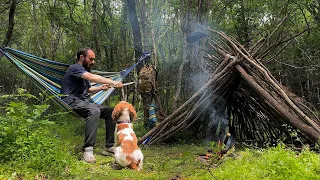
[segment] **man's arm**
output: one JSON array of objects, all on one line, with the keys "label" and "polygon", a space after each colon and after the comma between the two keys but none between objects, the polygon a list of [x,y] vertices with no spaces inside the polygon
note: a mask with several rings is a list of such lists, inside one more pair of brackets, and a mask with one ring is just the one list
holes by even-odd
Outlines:
[{"label": "man's arm", "polygon": [[108,90],[111,86],[107,84],[104,84],[100,86],[95,86],[91,87],[88,89],[88,93],[93,93],[97,92],[101,90],[105,90],[104,91]]},{"label": "man's arm", "polygon": [[[88,90],[90,91],[91,88],[93,88],[92,90],[98,91],[101,90],[106,90],[107,87],[115,86],[117,88],[121,88],[123,86],[121,82],[117,81],[113,81],[113,80],[109,78],[105,78],[99,75],[93,74],[88,72],[84,72],[86,73],[82,74],[81,78],[88,80],[91,82],[94,82],[99,84],[103,84],[103,86],[99,87],[92,87]],[[95,89],[96,88],[102,88],[100,89]]]}]

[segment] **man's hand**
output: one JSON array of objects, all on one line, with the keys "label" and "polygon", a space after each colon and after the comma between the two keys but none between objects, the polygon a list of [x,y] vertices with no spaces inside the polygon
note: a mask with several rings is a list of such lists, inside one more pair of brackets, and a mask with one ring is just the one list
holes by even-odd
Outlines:
[{"label": "man's hand", "polygon": [[106,91],[110,88],[112,87],[117,88],[122,88],[123,86],[122,82],[120,82],[114,81],[114,84],[113,85],[107,84],[103,84],[99,87],[102,88],[100,90]]},{"label": "man's hand", "polygon": [[101,85],[101,90],[106,91],[110,88],[110,85],[106,84],[102,84],[104,85]]},{"label": "man's hand", "polygon": [[123,86],[122,82],[116,82],[115,80],[115,84],[113,86],[116,88],[122,88]]}]

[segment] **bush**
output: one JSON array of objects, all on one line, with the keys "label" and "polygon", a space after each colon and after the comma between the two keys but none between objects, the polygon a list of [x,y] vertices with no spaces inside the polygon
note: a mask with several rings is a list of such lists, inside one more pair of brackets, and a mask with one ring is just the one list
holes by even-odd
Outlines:
[{"label": "bush", "polygon": [[[13,98],[16,100],[20,99],[20,102],[10,102],[4,107],[5,113],[0,118],[0,164],[6,164],[6,171],[16,171],[17,168],[21,167],[24,169],[32,169],[32,171],[49,172],[56,175],[63,172],[63,169],[70,163],[72,156],[66,151],[68,150],[59,149],[58,143],[58,139],[54,137],[52,132],[50,132],[50,125],[55,124],[44,117],[44,113],[50,106],[45,104],[35,105],[29,105],[25,102],[30,99],[37,99],[36,97],[27,94],[17,93],[19,95],[1,97],[2,98]],[[11,163],[11,167],[7,165]]]}]

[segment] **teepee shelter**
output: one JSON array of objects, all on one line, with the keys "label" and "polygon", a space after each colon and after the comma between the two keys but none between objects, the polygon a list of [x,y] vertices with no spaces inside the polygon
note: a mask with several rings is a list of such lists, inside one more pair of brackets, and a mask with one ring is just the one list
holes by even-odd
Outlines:
[{"label": "teepee shelter", "polygon": [[208,109],[216,108],[220,112],[228,111],[230,115],[228,126],[229,132],[235,136],[238,140],[249,140],[263,142],[277,142],[278,140],[291,141],[293,131],[301,142],[305,142],[314,143],[320,141],[320,122],[317,116],[310,109],[303,105],[303,99],[290,92],[276,80],[268,70],[258,59],[258,52],[262,55],[270,51],[271,47],[267,48],[266,37],[247,50],[238,42],[221,32],[206,28],[207,34],[194,34],[194,37],[189,37],[189,42],[195,42],[197,37],[204,38],[206,50],[205,58],[209,60],[218,62],[219,64],[205,84],[169,116],[152,129],[140,139],[139,143],[154,144],[162,142],[178,132],[186,131],[192,128],[202,128],[206,126],[205,121],[209,118]]}]

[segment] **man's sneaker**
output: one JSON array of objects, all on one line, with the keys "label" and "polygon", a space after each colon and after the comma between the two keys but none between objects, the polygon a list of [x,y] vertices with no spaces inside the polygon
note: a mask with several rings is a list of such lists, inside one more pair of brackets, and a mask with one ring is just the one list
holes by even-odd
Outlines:
[{"label": "man's sneaker", "polygon": [[86,147],[83,155],[84,161],[88,163],[94,163],[96,160],[93,154],[93,147],[89,146],[91,147]]},{"label": "man's sneaker", "polygon": [[104,146],[101,152],[102,155],[106,156],[110,156],[114,155],[114,151],[115,147],[110,147],[108,148]]}]

